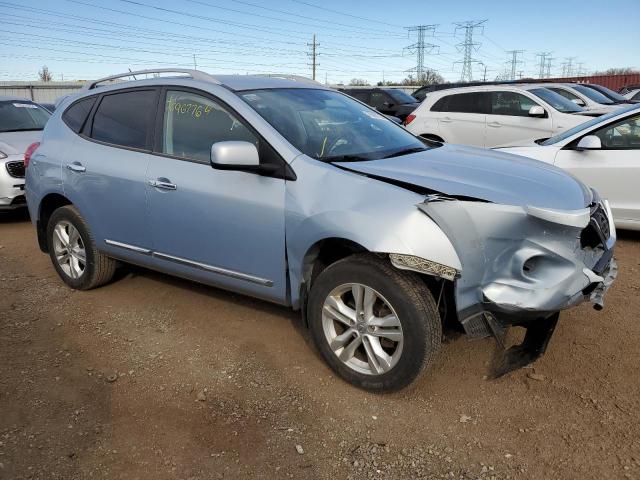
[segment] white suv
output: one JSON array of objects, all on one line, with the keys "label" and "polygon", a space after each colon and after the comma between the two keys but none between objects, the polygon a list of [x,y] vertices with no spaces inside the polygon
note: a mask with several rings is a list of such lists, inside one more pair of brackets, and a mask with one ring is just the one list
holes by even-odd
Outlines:
[{"label": "white suv", "polygon": [[518,85],[484,85],[486,86],[464,87],[444,90],[432,93],[424,101],[405,121],[407,129],[417,135],[434,140],[483,147],[494,147],[518,141],[552,136],[589,120],[589,115],[594,115],[559,94],[538,86]]}]

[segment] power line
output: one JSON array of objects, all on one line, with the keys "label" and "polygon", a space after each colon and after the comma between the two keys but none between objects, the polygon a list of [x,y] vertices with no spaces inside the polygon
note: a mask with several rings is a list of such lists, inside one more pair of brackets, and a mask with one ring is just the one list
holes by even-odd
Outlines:
[{"label": "power line", "polygon": [[367,18],[335,10],[320,6],[315,4],[300,0],[291,0],[296,3],[303,4],[310,7],[326,11],[336,14],[371,22],[387,25],[389,26],[402,28],[402,26],[382,21]]},{"label": "power line", "polygon": [[462,51],[464,55],[462,61],[457,63],[462,63],[461,82],[468,82],[472,81],[472,63],[479,63],[478,61],[473,59],[472,56],[473,51],[477,51],[481,44],[479,43],[474,43],[473,38],[474,32],[477,30],[483,32],[484,30],[484,23],[488,20],[481,20],[479,21],[473,21],[459,22],[455,23],[455,34],[460,30],[464,30],[464,41],[457,45],[458,51]]},{"label": "power line", "polygon": [[417,25],[419,26],[407,27],[408,33],[417,32],[417,42],[405,48],[412,53],[416,53],[417,58],[416,67],[410,69],[407,71],[416,71],[417,82],[423,82],[425,78],[425,70],[424,61],[425,53],[431,53],[434,49],[439,48],[437,45],[425,42],[425,37],[427,32],[431,32],[432,36],[433,36],[437,25]]}]

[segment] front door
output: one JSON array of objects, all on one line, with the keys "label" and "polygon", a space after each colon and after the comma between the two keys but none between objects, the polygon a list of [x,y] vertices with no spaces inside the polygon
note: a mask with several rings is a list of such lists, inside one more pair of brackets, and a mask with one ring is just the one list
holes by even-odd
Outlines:
[{"label": "front door", "polygon": [[579,151],[572,147],[579,139],[571,143],[569,147],[559,151],[556,157],[556,165],[572,173],[586,184],[594,187],[602,197],[608,199],[615,219],[619,222],[640,222],[640,197],[637,192],[640,185],[640,115],[635,115],[608,125],[589,134],[599,136],[602,144],[602,149]]},{"label": "front door", "polygon": [[146,221],[145,174],[150,157],[153,139],[153,130],[159,90],[146,88],[109,93],[98,98],[94,116],[90,117],[65,158],[62,171],[65,194],[78,207],[90,226],[99,248],[115,256],[128,257],[148,253],[152,239]]},{"label": "front door", "polygon": [[214,142],[233,140],[248,141],[257,145],[263,162],[265,153],[271,148],[228,107],[207,94],[177,89],[164,92],[161,138],[156,141],[157,153],[150,162],[147,174],[147,188],[150,210],[150,222],[153,241],[154,261],[164,270],[201,281],[282,303],[286,301],[286,280],[284,210],[285,180],[246,172],[213,169],[210,163],[210,147]]},{"label": "front door", "polygon": [[552,132],[552,121],[549,116],[542,118],[529,116],[529,110],[534,106],[540,106],[534,100],[523,94],[510,91],[493,91],[491,95],[491,104],[489,113],[486,119],[486,147],[491,148],[518,141],[549,137]]}]

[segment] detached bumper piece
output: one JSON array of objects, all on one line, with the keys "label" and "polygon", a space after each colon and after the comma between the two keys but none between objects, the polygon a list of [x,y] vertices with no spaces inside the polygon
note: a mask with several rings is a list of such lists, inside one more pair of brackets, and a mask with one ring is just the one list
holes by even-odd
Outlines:
[{"label": "detached bumper piece", "polygon": [[[556,313],[545,319],[532,322],[525,326],[526,332],[523,343],[504,349],[502,340],[496,336],[499,345],[503,347],[499,349],[494,357],[490,372],[490,378],[497,378],[532,363],[545,353],[550,340],[555,330],[559,317],[559,313]],[[489,321],[490,326],[493,322]]]}]

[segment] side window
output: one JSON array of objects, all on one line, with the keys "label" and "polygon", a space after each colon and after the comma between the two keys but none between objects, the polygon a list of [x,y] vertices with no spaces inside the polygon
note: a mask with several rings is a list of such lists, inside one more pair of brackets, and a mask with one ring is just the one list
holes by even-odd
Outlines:
[{"label": "side window", "polygon": [[456,94],[441,98],[435,103],[431,110],[434,111],[458,113],[471,113],[482,114],[486,113],[485,102],[486,94],[483,92],[471,92],[469,93]]},{"label": "side window", "polygon": [[519,116],[527,116],[530,109],[538,104],[526,96],[516,92],[502,91],[498,91],[491,94],[491,113],[494,115]]},{"label": "side window", "polygon": [[636,100],[640,101],[640,91],[638,92],[630,99],[635,101]]},{"label": "side window", "polygon": [[448,106],[450,97],[452,96],[444,96],[435,102],[432,106],[430,110],[436,112],[444,112],[448,111]]},{"label": "side window", "polygon": [[385,105],[385,101],[388,104],[394,103],[390,97],[386,93],[379,91],[372,91],[371,94],[371,98],[370,105],[377,109],[383,108],[387,108],[388,105]]},{"label": "side window", "polygon": [[91,138],[108,143],[128,147],[140,149],[147,149],[150,145],[156,108],[156,101],[157,95],[155,90],[139,90],[105,95],[102,99],[94,115]]},{"label": "side window", "polygon": [[566,90],[558,88],[548,88],[551,90],[561,95],[569,100],[573,101],[574,100],[581,100],[578,96]]},{"label": "side window", "polygon": [[640,149],[640,115],[636,115],[603,128],[592,133],[600,138],[603,148],[608,149],[613,149],[636,150]]},{"label": "side window", "polygon": [[76,133],[80,132],[96,100],[96,95],[79,100],[66,109],[62,116],[62,120],[66,123],[69,128]]},{"label": "side window", "polygon": [[351,96],[362,102],[367,103],[369,102],[369,92],[367,91],[352,91],[348,94]]},{"label": "side window", "polygon": [[222,141],[248,141],[260,147],[258,139],[235,115],[219,104],[205,97],[189,92],[168,90],[166,95],[162,147],[163,153],[187,159],[209,163],[212,144]]}]

